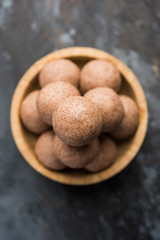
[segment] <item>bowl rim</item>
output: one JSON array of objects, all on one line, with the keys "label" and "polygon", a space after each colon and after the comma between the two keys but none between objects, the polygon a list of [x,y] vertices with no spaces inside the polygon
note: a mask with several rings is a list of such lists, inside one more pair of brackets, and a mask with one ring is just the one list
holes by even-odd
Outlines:
[{"label": "bowl rim", "polygon": [[[89,185],[101,182],[110,178],[114,176],[124,169],[133,159],[138,152],[140,148],[143,143],[147,130],[148,118],[148,111],[147,104],[144,92],[138,80],[134,74],[125,64],[115,57],[108,53],[98,49],[87,47],[71,47],[58,50],[50,53],[41,58],[32,65],[24,74],[20,80],[16,88],[12,99],[10,113],[10,117],[11,129],[14,140],[17,147],[24,158],[28,163],[31,167],[44,176],[50,179],[64,184],[71,185]],[[46,168],[41,164],[34,161],[35,156],[31,153],[30,149],[24,140],[22,132],[22,125],[20,120],[19,113],[21,102],[24,97],[25,91],[34,78],[44,66],[44,65],[53,60],[63,58],[85,58],[95,58],[107,60],[113,63],[118,69],[122,75],[123,75],[134,91],[135,98],[140,110],[141,116],[139,125],[132,142],[119,163],[118,164],[114,164],[110,167],[100,172],[94,173],[89,173],[81,179],[77,173],[71,176],[64,172],[53,171]]]}]

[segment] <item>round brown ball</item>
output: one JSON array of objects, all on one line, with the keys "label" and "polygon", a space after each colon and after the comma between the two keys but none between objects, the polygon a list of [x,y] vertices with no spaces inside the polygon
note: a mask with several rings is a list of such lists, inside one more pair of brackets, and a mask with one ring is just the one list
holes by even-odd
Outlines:
[{"label": "round brown ball", "polygon": [[54,142],[55,135],[53,131],[53,129],[42,134],[38,139],[36,143],[35,150],[35,152],[37,156],[39,161],[46,167],[50,169],[57,170],[62,170],[66,167],[65,166],[61,161],[59,161],[55,155],[55,151]]},{"label": "round brown ball", "polygon": [[37,97],[39,93],[39,92],[37,89],[26,96],[22,102],[20,110],[20,116],[23,123],[25,127],[29,130],[34,133],[39,134],[50,128],[50,126],[41,120],[41,119],[38,112],[36,104]]},{"label": "round brown ball", "polygon": [[96,172],[101,171],[107,168],[114,163],[115,160],[117,155],[117,147],[115,142],[110,138],[104,135],[100,137],[99,146],[98,154],[96,156],[92,162],[85,167],[86,170],[92,172]]},{"label": "round brown ball", "polygon": [[116,139],[118,140],[122,140],[127,138],[133,135],[133,134],[136,130],[138,125],[139,119],[139,110],[134,100],[133,100],[127,96],[122,95],[121,94],[120,99],[123,105],[124,109],[124,117],[121,123],[117,129],[111,133],[111,136]]},{"label": "round brown ball", "polygon": [[52,115],[53,111],[55,111],[61,102],[62,103],[67,97],[74,96],[80,96],[80,93],[76,87],[75,87],[71,84],[67,82],[55,82],[47,85],[43,88],[41,89],[37,99],[37,107],[40,115],[44,122],[45,122],[50,125],[52,125]]},{"label": "round brown ball", "polygon": [[109,88],[94,88],[86,93],[84,96],[84,97],[88,99],[98,106],[102,113],[103,119],[103,126],[102,131],[105,132],[110,132],[117,128],[121,122],[123,118],[124,114],[124,111],[122,103],[120,100],[119,96],[116,93],[116,92]]},{"label": "round brown ball", "polygon": [[88,145],[82,146],[70,146],[66,144],[62,141],[56,136],[54,140],[55,152],[56,157],[62,161],[65,165],[71,168],[83,168],[93,160],[98,152],[99,143],[98,139],[97,139],[93,141]]},{"label": "round brown ball", "polygon": [[57,59],[59,60],[55,60],[45,65],[44,67],[41,71],[39,75],[39,83],[41,87],[43,87],[47,84],[53,82],[60,81],[69,82],[77,87],[78,87],[79,80],[80,76],[80,70],[78,66],[74,63],[71,61],[67,59]]},{"label": "round brown ball", "polygon": [[82,68],[82,69],[80,77],[80,88],[82,93],[84,94],[91,89],[99,87],[107,87],[111,88],[117,92],[120,90],[121,84],[122,81],[121,76],[118,70],[112,63],[105,60],[93,60],[89,62]]},{"label": "round brown ball", "polygon": [[65,100],[53,113],[52,121],[54,130],[58,137],[67,144],[73,146],[81,146],[89,144],[92,141],[98,136],[101,130],[102,126],[102,117],[101,112],[97,106],[92,104],[92,102],[85,98],[83,97],[78,96],[74,97],[70,97]]}]

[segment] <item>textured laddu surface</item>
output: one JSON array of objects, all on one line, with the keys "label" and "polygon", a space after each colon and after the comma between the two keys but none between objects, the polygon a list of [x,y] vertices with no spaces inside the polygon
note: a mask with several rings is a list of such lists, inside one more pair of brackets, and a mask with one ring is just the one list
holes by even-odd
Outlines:
[{"label": "textured laddu surface", "polygon": [[119,72],[115,66],[111,63],[107,61],[103,60],[93,60],[89,62],[82,68],[80,80],[80,88],[82,93],[84,94],[91,89],[99,87],[107,87],[111,88],[117,92],[120,90],[121,84],[121,77]]},{"label": "textured laddu surface", "polygon": [[121,101],[120,100],[119,96],[110,88],[102,87],[104,88],[96,88],[92,89],[85,94],[84,96],[85,98],[90,100],[91,101],[101,110],[102,114],[103,122],[103,126],[102,131],[105,132],[110,132],[114,130],[118,127],[122,120],[124,116],[124,109]]},{"label": "textured laddu surface", "polygon": [[85,166],[85,169],[90,172],[97,172],[105,169],[109,167],[115,161],[117,153],[117,147],[115,142],[110,138],[105,135],[101,135],[99,138],[99,146],[98,153],[92,162]]},{"label": "textured laddu surface", "polygon": [[103,122],[101,110],[89,100],[88,99],[81,96],[72,96],[74,97],[69,97],[53,112],[52,121],[53,128],[57,136],[63,141],[67,144],[73,146],[83,146],[88,144],[92,141],[98,137],[101,131]]},{"label": "textured laddu surface", "polygon": [[93,161],[93,160],[97,155],[99,148],[99,142],[98,138],[94,140],[90,143],[88,145],[75,147],[76,146],[70,146],[61,141],[57,136],[56,136],[54,140],[54,145],[55,149],[54,150],[55,156],[67,166],[73,168],[82,168],[84,167]]},{"label": "textured laddu surface", "polygon": [[[26,240],[30,239],[39,240],[69,240],[74,239],[78,240],[87,239],[101,240],[105,239],[112,240],[116,239],[123,240],[159,240],[160,232],[160,193],[159,189],[160,169],[160,150],[159,146],[160,138],[160,114],[159,67],[158,63],[160,54],[159,44],[160,40],[160,6],[158,0],[149,1],[145,0],[126,1],[106,0],[97,1],[63,0],[16,1],[12,0],[1,0],[0,5],[0,93],[0,107],[1,111],[0,118],[0,240]],[[148,132],[144,144],[136,158],[127,168],[118,175],[110,180],[94,186],[80,188],[65,186],[51,181],[36,173],[24,160],[18,151],[13,141],[10,130],[9,115],[10,104],[13,92],[21,76],[33,62],[53,50],[74,45],[81,46],[89,46],[99,48],[109,52],[124,61],[136,74],[145,91],[148,103],[150,115]]]},{"label": "textured laddu surface", "polygon": [[40,92],[37,98],[37,108],[42,119],[49,124],[52,125],[52,117],[53,111],[55,111],[62,102],[65,101],[67,97],[74,96],[79,96],[81,95],[77,88],[75,87],[71,84],[67,82],[65,82],[59,81],[61,82],[56,82],[48,84],[40,90]]},{"label": "textured laddu surface", "polygon": [[39,161],[45,166],[48,168],[55,170],[61,170],[65,169],[65,165],[60,162],[59,159],[56,158],[55,153],[55,149],[54,140],[56,136],[55,135],[53,131],[54,130],[49,130],[42,134],[41,134],[36,143],[35,148],[35,152]]},{"label": "textured laddu surface", "polygon": [[37,102],[37,97],[40,91],[36,90],[34,91],[33,91],[25,97],[25,98],[22,102],[20,112],[20,116],[22,121],[26,128],[32,132],[39,134],[40,134],[50,128],[50,126],[46,124],[46,123],[41,120],[37,107],[36,100]]}]

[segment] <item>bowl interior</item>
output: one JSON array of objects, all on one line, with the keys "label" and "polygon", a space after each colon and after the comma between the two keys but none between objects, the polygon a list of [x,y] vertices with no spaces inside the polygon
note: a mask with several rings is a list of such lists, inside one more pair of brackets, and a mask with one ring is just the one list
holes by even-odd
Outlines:
[{"label": "bowl interior", "polygon": [[[130,138],[124,141],[118,142],[118,153],[117,158],[115,162],[112,166],[107,169],[97,173],[89,173],[84,170],[75,170],[69,169],[62,171],[53,171],[46,168],[39,162],[35,154],[34,149],[36,141],[38,136],[30,132],[25,128],[21,122],[20,118],[19,113],[20,106],[23,99],[27,94],[36,89],[39,89],[38,78],[38,72],[36,75],[32,76],[27,85],[22,89],[23,93],[17,105],[17,116],[14,122],[11,120],[12,130],[15,141],[20,151],[29,164],[36,170],[47,177],[53,180],[63,183],[75,185],[83,185],[96,183],[109,178],[122,170],[133,158],[136,154],[140,147],[143,141],[143,139],[140,141],[138,146],[136,146],[137,142],[137,138],[140,136],[140,132],[143,130],[143,134],[142,138],[144,137],[146,129],[142,129],[142,121],[144,121],[144,117],[147,118],[147,115],[144,116],[145,112],[143,107],[141,106],[136,93],[137,92],[124,72],[119,69],[121,73],[123,79],[121,88],[120,93],[124,94],[130,97],[136,101],[140,111],[140,120],[139,125],[135,134]],[[97,58],[85,56],[69,56],[65,57],[73,61],[81,68],[82,68],[84,64],[93,59]],[[18,126],[17,131],[19,131],[18,140],[16,135],[15,137],[15,127],[16,123]],[[15,110],[13,110],[16,106],[11,106],[11,117],[12,118],[12,114]],[[54,59],[50,58],[48,62]],[[143,91],[142,89],[139,90]]]}]

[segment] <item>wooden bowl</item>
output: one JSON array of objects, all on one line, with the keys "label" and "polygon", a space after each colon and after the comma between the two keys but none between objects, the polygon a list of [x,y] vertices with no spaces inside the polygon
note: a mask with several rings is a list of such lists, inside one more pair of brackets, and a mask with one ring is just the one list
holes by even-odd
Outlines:
[{"label": "wooden bowl", "polygon": [[[144,140],[147,129],[148,114],[145,96],[142,88],[136,77],[130,69],[126,65],[116,58],[109,54],[103,51],[86,47],[73,47],[56,51],[47,55],[36,62],[28,69],[19,82],[13,97],[11,107],[11,128],[15,142],[19,150],[25,159],[35,170],[48,178],[64,184],[77,185],[87,185],[100,182],[110,178],[118,173],[128,165],[138,152]],[[140,110],[140,118],[137,130],[131,138],[118,144],[118,155],[114,164],[107,169],[97,173],[89,173],[83,170],[73,170],[55,171],[45,168],[38,160],[35,154],[34,149],[37,136],[27,130],[22,124],[20,118],[20,110],[21,102],[28,93],[39,88],[38,83],[38,75],[42,68],[49,62],[61,58],[68,58],[75,62],[78,66],[82,67],[87,61],[94,59],[104,59],[113,63],[119,70],[123,78],[123,84],[120,93],[123,93],[129,96],[135,100]]]}]

